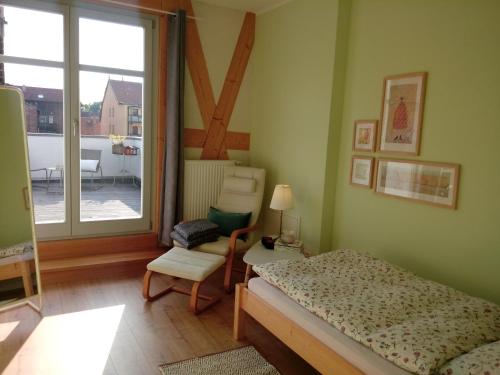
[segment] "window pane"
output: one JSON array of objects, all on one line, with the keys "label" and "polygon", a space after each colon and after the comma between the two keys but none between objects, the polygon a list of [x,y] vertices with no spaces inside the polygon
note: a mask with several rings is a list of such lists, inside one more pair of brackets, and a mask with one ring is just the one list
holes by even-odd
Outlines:
[{"label": "window pane", "polygon": [[143,71],[144,67],[144,30],[140,27],[82,18],[79,19],[79,41],[80,39],[79,53],[80,64],[92,65],[115,68]]},{"label": "window pane", "polygon": [[23,92],[25,103],[25,117],[27,130],[30,165],[30,173],[32,180],[35,220],[36,224],[65,222],[64,169],[64,147],[63,126],[64,116],[63,73],[62,69],[13,64],[5,64],[5,73],[6,83],[17,87]]},{"label": "window pane", "polygon": [[4,17],[6,22],[5,26],[4,45],[4,54],[11,56],[57,61],[63,61],[63,16],[59,14],[30,10],[7,6],[0,6],[0,16],[3,7]]},{"label": "window pane", "polygon": [[117,76],[83,71],[80,74],[80,88],[81,170],[80,221],[91,221],[142,218],[142,168],[143,142],[142,133],[143,83],[141,78]]}]

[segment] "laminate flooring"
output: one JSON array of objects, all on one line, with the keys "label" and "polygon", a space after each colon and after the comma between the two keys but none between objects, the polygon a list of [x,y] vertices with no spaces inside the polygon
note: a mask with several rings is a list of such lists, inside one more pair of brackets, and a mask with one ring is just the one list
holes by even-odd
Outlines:
[{"label": "laminate flooring", "polygon": [[[225,294],[219,303],[197,316],[188,312],[188,296],[172,293],[151,303],[144,302],[141,294],[142,275],[123,277],[113,277],[67,282],[47,286],[43,292],[43,316],[26,306],[0,313],[0,372],[4,374],[88,374],[159,374],[158,365],[223,351],[245,345],[251,344],[283,374],[317,374],[310,366],[252,319],[248,319],[247,328],[248,342],[236,342],[232,337],[234,294]],[[202,288],[202,293],[223,294],[222,284],[223,272],[217,272]],[[154,276],[152,286],[153,293],[170,284],[172,280],[167,276]],[[190,286],[188,282],[178,280],[174,282]]]}]

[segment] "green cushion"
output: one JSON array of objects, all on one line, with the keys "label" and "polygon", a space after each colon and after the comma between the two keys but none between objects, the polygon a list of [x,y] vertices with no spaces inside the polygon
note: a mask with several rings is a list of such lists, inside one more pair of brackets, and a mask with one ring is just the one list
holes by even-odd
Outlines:
[{"label": "green cushion", "polygon": [[[224,236],[230,237],[232,232],[235,230],[247,227],[249,223],[251,216],[252,212],[246,213],[239,213],[225,212],[213,207],[210,207],[207,219],[219,226],[220,234]],[[247,235],[242,235],[238,237],[245,240]]]}]

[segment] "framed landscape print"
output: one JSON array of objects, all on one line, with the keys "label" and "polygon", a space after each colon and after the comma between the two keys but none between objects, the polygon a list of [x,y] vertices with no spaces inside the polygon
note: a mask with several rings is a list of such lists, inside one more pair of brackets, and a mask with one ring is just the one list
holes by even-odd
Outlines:
[{"label": "framed landscape print", "polygon": [[354,126],[353,147],[353,151],[375,152],[375,143],[376,137],[378,120],[359,120],[355,122]]},{"label": "framed landscape print", "polygon": [[373,169],[374,158],[370,157],[353,156],[351,161],[350,180],[350,184],[352,185],[370,188],[372,187]]},{"label": "framed landscape print", "polygon": [[425,203],[451,208],[456,208],[459,177],[459,165],[455,164],[385,159],[377,159],[375,192],[381,194],[407,199],[419,201]]},{"label": "framed landscape print", "polygon": [[381,117],[381,124],[378,141],[378,151],[385,152],[404,153],[414,155],[419,155],[421,129],[422,125],[423,111],[427,76],[427,72],[420,72],[386,77],[384,81]]}]

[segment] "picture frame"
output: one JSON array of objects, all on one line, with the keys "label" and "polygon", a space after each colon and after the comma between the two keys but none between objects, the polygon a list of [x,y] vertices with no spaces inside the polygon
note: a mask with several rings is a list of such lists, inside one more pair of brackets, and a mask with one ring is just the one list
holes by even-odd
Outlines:
[{"label": "picture frame", "polygon": [[377,150],[383,152],[414,155],[417,156],[420,152],[420,144],[427,76],[427,72],[418,72],[384,77],[381,116],[380,121],[381,121],[377,145]]},{"label": "picture frame", "polygon": [[458,164],[408,160],[388,159],[378,159],[376,164],[375,181],[375,193],[385,195],[402,199],[415,201],[427,204],[454,209],[457,207],[458,188],[460,169]]},{"label": "picture frame", "polygon": [[373,177],[374,157],[352,156],[351,160],[350,177],[350,184],[354,186],[358,186],[366,188],[371,189],[373,182]]},{"label": "picture frame", "polygon": [[360,152],[374,152],[376,147],[377,132],[378,124],[378,120],[358,120],[354,122],[353,146],[352,147],[353,151]]}]

